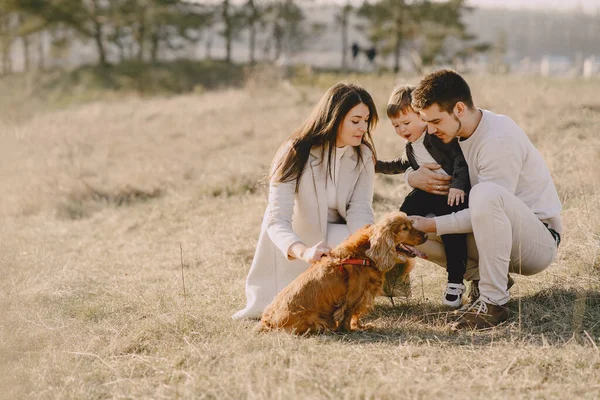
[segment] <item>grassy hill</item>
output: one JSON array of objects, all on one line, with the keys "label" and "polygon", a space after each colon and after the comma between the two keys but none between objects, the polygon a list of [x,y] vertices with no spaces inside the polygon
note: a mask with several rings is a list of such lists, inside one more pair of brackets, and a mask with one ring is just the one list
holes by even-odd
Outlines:
[{"label": "grassy hill", "polygon": [[[267,197],[264,175],[279,144],[305,118],[326,87],[342,77],[322,74],[301,85],[260,75],[238,88],[156,97],[116,92],[84,104],[54,105],[24,95],[18,107],[4,108],[0,124],[0,309],[0,385],[3,398],[348,398],[523,398],[599,398],[600,290],[599,236],[600,176],[597,124],[600,113],[600,82],[476,76],[469,77],[478,106],[509,115],[522,126],[548,162],[564,206],[565,236],[556,262],[539,276],[517,277],[509,305],[514,314],[507,324],[483,333],[453,333],[444,325],[449,313],[440,305],[445,272],[422,260],[413,274],[413,297],[392,305],[383,297],[367,320],[377,326],[373,332],[300,338],[281,334],[257,335],[251,322],[233,322],[229,316],[245,304],[244,282],[254,250]],[[396,208],[407,191],[400,177],[378,176],[375,187],[376,218]],[[403,146],[384,117],[374,136],[380,159],[397,156]],[[372,93],[382,114],[395,77],[350,76]]]}]

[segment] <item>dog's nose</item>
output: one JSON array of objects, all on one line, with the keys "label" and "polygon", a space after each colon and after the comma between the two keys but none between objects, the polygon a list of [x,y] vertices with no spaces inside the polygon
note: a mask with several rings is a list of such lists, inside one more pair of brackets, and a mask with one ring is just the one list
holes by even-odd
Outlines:
[{"label": "dog's nose", "polygon": [[428,234],[424,234],[423,236],[423,240],[426,241],[428,240]]}]

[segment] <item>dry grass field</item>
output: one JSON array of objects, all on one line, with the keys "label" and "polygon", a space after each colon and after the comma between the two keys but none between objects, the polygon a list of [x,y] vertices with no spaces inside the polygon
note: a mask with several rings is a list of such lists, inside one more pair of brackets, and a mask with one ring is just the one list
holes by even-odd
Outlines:
[{"label": "dry grass field", "polygon": [[[230,320],[230,316],[245,304],[244,281],[252,258],[267,197],[265,178],[271,159],[282,140],[303,120],[328,85],[343,78],[323,75],[303,85],[258,78],[240,89],[158,98],[113,95],[103,100],[64,108],[48,107],[2,95],[0,129],[0,399],[120,398],[277,399],[290,398],[331,399],[462,398],[600,398],[600,145],[600,81],[549,80],[527,77],[468,76],[478,106],[509,115],[522,126],[548,162],[564,205],[565,237],[555,264],[537,276],[517,277],[509,306],[514,312],[511,321],[489,332],[451,332],[445,325],[449,313],[441,305],[444,271],[422,260],[413,274],[413,297],[397,300],[394,307],[383,297],[367,320],[378,328],[371,332],[307,337],[253,333],[253,323]],[[376,99],[382,118],[374,137],[380,159],[397,156],[403,147],[383,114],[388,93],[397,81],[393,76],[363,77],[348,78],[366,87]],[[400,176],[376,177],[375,217],[396,209],[407,190]]]}]

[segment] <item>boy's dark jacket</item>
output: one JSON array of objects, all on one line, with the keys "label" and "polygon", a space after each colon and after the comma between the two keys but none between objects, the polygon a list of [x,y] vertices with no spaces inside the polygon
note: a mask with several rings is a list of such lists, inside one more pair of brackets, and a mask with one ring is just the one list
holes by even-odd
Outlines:
[{"label": "boy's dark jacket", "polygon": [[[436,136],[425,132],[425,136],[423,143],[426,149],[436,162],[452,177],[451,188],[462,189],[466,194],[470,188],[470,182],[467,163],[461,150],[457,140],[452,140],[450,143],[446,144]],[[390,161],[382,161],[378,160],[375,167],[376,173],[391,174],[397,174],[405,172],[408,167],[412,167],[413,170],[417,170],[419,166],[416,161],[411,143],[407,142],[404,153],[397,159]]]}]

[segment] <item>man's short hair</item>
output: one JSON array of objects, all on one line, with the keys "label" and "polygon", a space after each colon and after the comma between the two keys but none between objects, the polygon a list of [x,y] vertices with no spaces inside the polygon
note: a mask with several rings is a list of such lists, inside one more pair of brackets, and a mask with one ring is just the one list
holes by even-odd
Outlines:
[{"label": "man's short hair", "polygon": [[441,110],[451,114],[457,102],[462,102],[470,109],[474,108],[474,104],[472,98],[469,86],[462,76],[456,72],[450,69],[442,69],[431,73],[425,76],[420,82],[412,94],[412,108],[417,112],[430,106],[437,103]]},{"label": "man's short hair", "polygon": [[415,88],[414,86],[405,85],[401,85],[395,87],[388,101],[387,110],[387,114],[389,118],[397,118],[401,113],[405,113],[408,111],[412,111],[411,103],[412,101],[412,93]]}]

